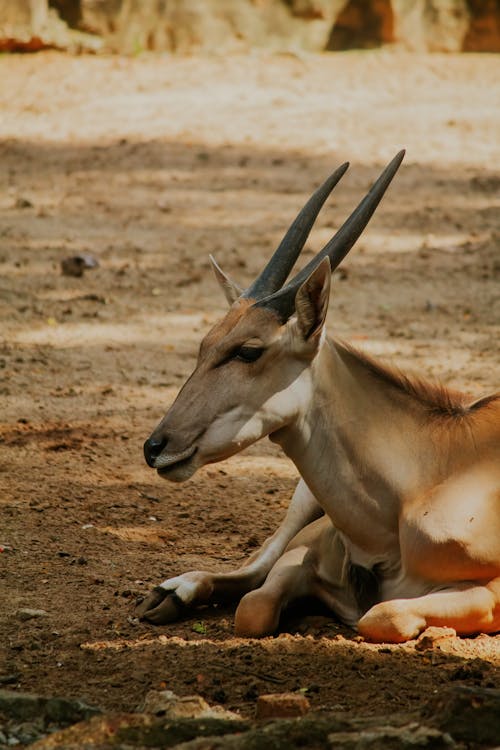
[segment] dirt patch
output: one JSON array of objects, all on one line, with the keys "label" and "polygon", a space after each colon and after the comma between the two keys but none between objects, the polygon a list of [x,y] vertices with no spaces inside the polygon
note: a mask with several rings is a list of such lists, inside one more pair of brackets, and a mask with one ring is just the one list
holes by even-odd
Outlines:
[{"label": "dirt patch", "polygon": [[[134,620],[134,601],[164,577],[195,568],[230,570],[273,531],[283,515],[296,480],[295,468],[265,441],[222,465],[207,467],[182,487],[161,482],[143,463],[141,446],[192,368],[201,336],[224,311],[224,302],[207,265],[210,251],[243,286],[254,277],[305,198],[331,168],[350,158],[353,167],[324,210],[304,254],[306,259],[327,240],[384,164],[402,146],[409,148],[406,163],[362,240],[335,278],[328,330],[404,367],[479,395],[495,388],[500,330],[499,270],[498,111],[491,106],[496,70],[489,56],[419,58],[385,52],[188,59],[143,56],[136,59],[71,59],[58,55],[0,58],[0,316],[0,391],[3,398],[0,431],[0,541],[2,545],[1,680],[26,691],[74,696],[109,710],[132,711],[150,689],[170,688],[180,695],[196,693],[252,718],[258,694],[303,690],[314,708],[362,715],[417,709],[449,683],[499,685],[500,637],[450,639],[431,650],[368,645],[320,611],[303,606],[286,617],[280,636],[252,642],[233,638],[232,608],[206,609],[196,619],[157,629]],[[95,254],[101,265],[78,278],[60,275],[60,260],[80,252]],[[22,606],[46,610],[47,616],[20,622],[14,613]]]}]

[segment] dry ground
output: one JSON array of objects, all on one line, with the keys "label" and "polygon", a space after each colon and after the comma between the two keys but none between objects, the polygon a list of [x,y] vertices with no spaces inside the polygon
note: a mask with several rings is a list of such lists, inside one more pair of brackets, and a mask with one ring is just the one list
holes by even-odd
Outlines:
[{"label": "dry ground", "polygon": [[[408,148],[407,160],[365,235],[336,278],[329,317],[329,331],[394,362],[478,395],[495,388],[500,327],[499,272],[500,201],[498,59],[487,55],[415,57],[383,51],[309,56],[255,54],[250,57],[179,59],[164,56],[136,58],[69,58],[55,53],[0,58],[0,436],[1,650],[0,680],[23,690],[80,697],[105,708],[133,710],[148,689],[166,686],[181,694],[196,692],[252,717],[257,694],[307,688],[314,707],[364,714],[415,709],[451,681],[492,686],[499,684],[500,636],[450,640],[439,651],[418,652],[414,643],[399,647],[367,645],[323,614],[292,613],[279,637],[251,643],[232,637],[232,609],[202,611],[197,620],[155,629],[134,620],[134,601],[160,579],[195,567],[229,570],[265,539],[281,520],[296,479],[294,467],[265,441],[224,464],[206,468],[184,486],[163,483],[142,461],[142,444],[192,368],[200,338],[226,307],[207,265],[210,251],[242,285],[252,279],[311,190],[338,164],[349,158],[353,165],[322,214],[305,255],[317,250],[344,218],[382,166],[402,145]],[[60,275],[60,260],[81,250],[98,256],[100,267],[79,279]],[[24,606],[46,610],[45,616],[21,622],[15,612]]]}]

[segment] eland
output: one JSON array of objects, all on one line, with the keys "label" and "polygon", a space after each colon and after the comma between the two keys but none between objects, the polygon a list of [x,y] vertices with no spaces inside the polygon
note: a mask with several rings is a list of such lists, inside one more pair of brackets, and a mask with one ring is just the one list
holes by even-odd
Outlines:
[{"label": "eland", "polygon": [[201,605],[236,600],[235,631],[240,636],[259,637],[275,633],[283,610],[296,599],[312,596],[324,602],[335,616],[369,640],[396,643],[415,638],[429,626],[453,628],[459,635],[500,631],[500,392],[473,402],[464,395],[399,372],[344,343],[328,338],[325,331],[331,275],[362,233],[400,165],[405,152],[400,152],[389,164],[355,210],[325,247],[290,282],[286,282],[325,200],[346,171],[348,163],[336,170],[306,203],[259,277],[244,291],[211,259],[214,270],[231,307],[201,342],[196,368],[144,446],[145,460],[163,478],[182,483],[204,465],[225,459],[268,435],[294,463],[301,476],[282,524],[240,568],[224,574],[194,570],[168,579],[154,589],[140,606],[139,615],[153,624],[165,624]]}]

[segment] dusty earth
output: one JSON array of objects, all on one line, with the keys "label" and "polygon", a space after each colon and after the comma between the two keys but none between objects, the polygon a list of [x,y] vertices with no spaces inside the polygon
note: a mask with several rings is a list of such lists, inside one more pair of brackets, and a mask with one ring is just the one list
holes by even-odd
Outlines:
[{"label": "dusty earth", "polygon": [[[407,159],[368,230],[335,278],[328,330],[398,364],[479,396],[496,388],[500,326],[500,216],[498,58],[487,55],[417,57],[383,51],[308,56],[258,54],[231,58],[69,58],[55,53],[0,57],[0,396],[1,683],[21,690],[78,697],[105,709],[133,710],[149,689],[168,687],[181,695],[196,693],[252,718],[258,694],[303,690],[315,709],[358,715],[416,710],[448,684],[499,686],[500,636],[448,640],[431,651],[405,646],[370,645],[310,605],[289,614],[278,637],[248,642],[233,637],[233,609],[203,609],[193,619],[157,629],[134,619],[135,601],[162,578],[191,569],[231,570],[265,539],[283,516],[296,480],[295,468],[267,441],[224,463],[206,468],[184,485],[167,484],[143,464],[142,445],[193,367],[200,337],[224,311],[226,305],[207,265],[209,251],[243,285],[253,278],[312,189],[338,164],[349,158],[353,166],[322,213],[305,253],[306,259],[327,240],[392,154],[406,145]],[[101,265],[78,278],[61,275],[60,260],[79,252],[92,253]],[[44,609],[44,615],[23,621],[18,609]]]}]

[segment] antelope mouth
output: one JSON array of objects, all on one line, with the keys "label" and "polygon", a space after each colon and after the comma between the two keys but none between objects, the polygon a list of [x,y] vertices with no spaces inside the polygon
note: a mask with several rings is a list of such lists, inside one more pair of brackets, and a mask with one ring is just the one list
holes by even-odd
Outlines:
[{"label": "antelope mouth", "polygon": [[181,452],[173,454],[162,454],[155,460],[154,467],[161,476],[166,476],[172,469],[176,469],[188,463],[197,451],[197,447],[194,445]]}]

